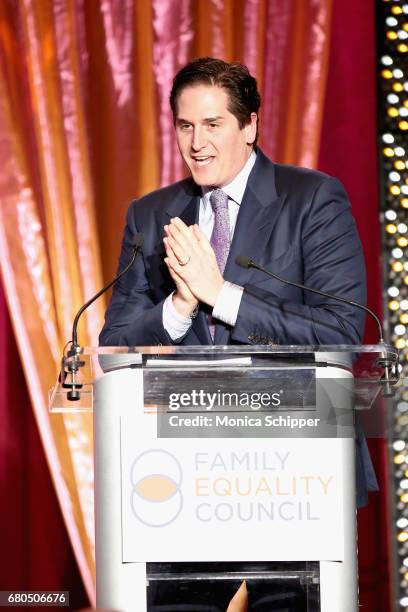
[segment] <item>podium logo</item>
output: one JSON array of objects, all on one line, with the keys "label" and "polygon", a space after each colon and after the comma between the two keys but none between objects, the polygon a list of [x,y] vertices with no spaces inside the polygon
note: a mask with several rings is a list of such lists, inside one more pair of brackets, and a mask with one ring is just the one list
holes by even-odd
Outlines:
[{"label": "podium logo", "polygon": [[152,449],[141,453],[132,464],[130,477],[133,489],[131,496],[131,506],[134,516],[143,524],[150,527],[164,527],[174,522],[181,512],[183,501],[182,493],[180,489],[182,481],[182,470],[177,458],[169,452],[161,449]]}]

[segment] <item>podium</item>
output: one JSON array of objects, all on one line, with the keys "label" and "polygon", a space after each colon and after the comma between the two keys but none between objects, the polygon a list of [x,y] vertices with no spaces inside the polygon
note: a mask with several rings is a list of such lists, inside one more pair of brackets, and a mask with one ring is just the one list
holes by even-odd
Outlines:
[{"label": "podium", "polygon": [[[63,359],[62,374],[50,397],[51,411],[94,410],[96,560],[97,607],[126,611],[217,610],[217,602],[179,601],[175,606],[150,602],[154,593],[189,584],[191,598],[195,585],[209,585],[209,596],[220,584],[231,585],[246,579],[252,584],[269,585],[272,593],[292,591],[302,593],[303,609],[325,612],[358,611],[358,594],[356,534],[356,451],[363,454],[366,446],[356,443],[356,421],[368,425],[370,435],[382,435],[385,418],[380,390],[398,379],[398,352],[390,346],[335,346],[107,347],[83,349]],[[67,393],[77,398],[69,402]]]}]

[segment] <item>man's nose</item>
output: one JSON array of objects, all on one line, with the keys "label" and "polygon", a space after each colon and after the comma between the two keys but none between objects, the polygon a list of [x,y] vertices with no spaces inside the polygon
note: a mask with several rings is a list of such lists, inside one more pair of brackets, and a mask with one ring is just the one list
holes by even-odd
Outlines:
[{"label": "man's nose", "polygon": [[195,128],[193,132],[193,135],[191,145],[193,150],[196,151],[200,150],[205,144],[206,144],[204,135],[201,129],[199,128]]}]

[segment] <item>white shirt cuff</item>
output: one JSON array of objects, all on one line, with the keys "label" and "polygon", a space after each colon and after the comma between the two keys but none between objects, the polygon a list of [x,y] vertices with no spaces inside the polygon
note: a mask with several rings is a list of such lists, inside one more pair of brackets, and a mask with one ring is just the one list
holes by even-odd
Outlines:
[{"label": "white shirt cuff", "polygon": [[163,304],[162,316],[163,326],[166,331],[174,342],[175,341],[182,339],[190,329],[192,322],[191,318],[181,315],[175,308],[172,299],[174,291],[166,299]]},{"label": "white shirt cuff", "polygon": [[218,295],[217,299],[212,312],[213,317],[220,320],[229,325],[234,326],[236,322],[244,288],[228,281],[224,281],[223,287]]}]

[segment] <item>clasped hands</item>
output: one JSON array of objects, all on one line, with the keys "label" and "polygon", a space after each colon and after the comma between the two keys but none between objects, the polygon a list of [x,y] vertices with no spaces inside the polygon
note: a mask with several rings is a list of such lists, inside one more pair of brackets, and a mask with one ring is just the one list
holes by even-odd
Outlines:
[{"label": "clasped hands", "polygon": [[219,269],[214,251],[209,241],[197,225],[188,226],[178,217],[171,219],[170,224],[164,226],[165,235],[164,242],[166,253],[165,263],[176,286],[176,290],[173,295],[173,305],[179,313],[185,316],[191,316],[200,301],[213,307],[224,281]]}]

